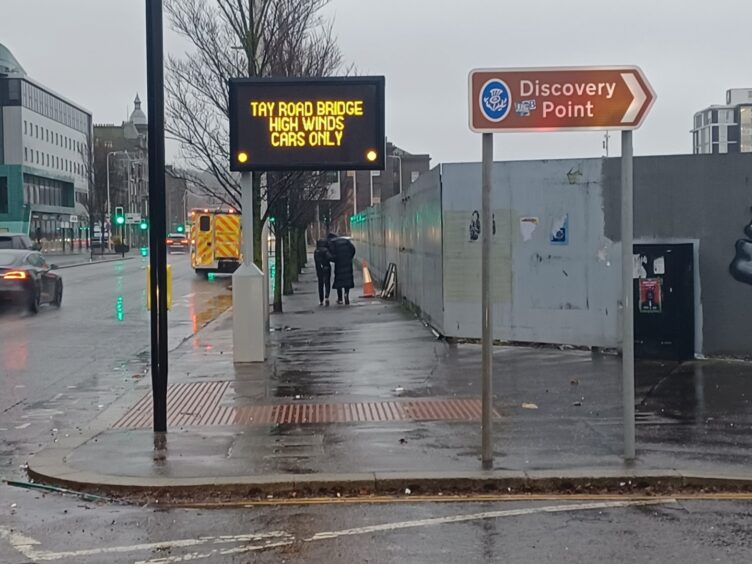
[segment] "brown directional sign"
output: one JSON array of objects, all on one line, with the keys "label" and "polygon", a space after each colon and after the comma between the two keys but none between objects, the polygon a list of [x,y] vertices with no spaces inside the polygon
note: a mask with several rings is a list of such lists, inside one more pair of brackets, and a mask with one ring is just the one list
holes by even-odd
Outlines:
[{"label": "brown directional sign", "polygon": [[230,120],[230,169],[239,172],[274,170],[353,170],[360,169],[383,170],[385,158],[384,76],[366,77],[232,79],[229,84]]},{"label": "brown directional sign", "polygon": [[631,130],[639,127],[655,100],[656,95],[641,70],[634,66],[617,67],[579,67],[476,69],[469,73],[469,127],[474,132],[591,130]]}]

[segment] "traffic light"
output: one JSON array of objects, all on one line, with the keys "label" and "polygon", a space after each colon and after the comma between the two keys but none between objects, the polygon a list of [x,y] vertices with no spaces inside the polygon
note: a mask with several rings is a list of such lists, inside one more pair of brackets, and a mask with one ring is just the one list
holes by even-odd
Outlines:
[{"label": "traffic light", "polygon": [[117,225],[124,225],[126,220],[125,219],[124,211],[122,206],[116,206],[115,209],[114,219],[114,223]]},{"label": "traffic light", "polygon": [[177,224],[176,231],[178,233],[183,233],[185,232],[185,228],[184,225],[180,224],[178,226]]},{"label": "traffic light", "polygon": [[146,219],[141,219],[139,226],[142,231],[144,231],[148,229],[148,223]]}]

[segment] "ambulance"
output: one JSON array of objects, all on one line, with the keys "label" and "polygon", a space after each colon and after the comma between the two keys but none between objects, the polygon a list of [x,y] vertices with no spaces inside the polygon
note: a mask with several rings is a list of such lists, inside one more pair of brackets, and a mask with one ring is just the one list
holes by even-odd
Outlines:
[{"label": "ambulance", "polygon": [[235,271],[241,263],[241,216],[232,209],[217,209],[213,210],[204,208],[191,210],[190,248],[191,252],[191,265],[197,274],[207,275],[211,272],[219,272],[230,273]]}]

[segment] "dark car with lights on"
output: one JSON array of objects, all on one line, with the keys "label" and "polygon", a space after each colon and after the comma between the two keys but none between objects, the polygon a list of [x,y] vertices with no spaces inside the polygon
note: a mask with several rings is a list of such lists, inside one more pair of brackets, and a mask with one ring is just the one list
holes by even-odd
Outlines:
[{"label": "dark car with lights on", "polygon": [[187,237],[184,233],[171,233],[167,235],[166,244],[168,253],[178,252],[179,253],[187,253],[189,249],[189,241]]},{"label": "dark car with lights on", "polygon": [[0,301],[7,301],[23,306],[33,313],[38,313],[41,304],[48,303],[60,308],[63,292],[63,285],[62,278],[52,270],[58,268],[54,265],[49,265],[41,253],[28,250],[10,250],[0,249]]}]

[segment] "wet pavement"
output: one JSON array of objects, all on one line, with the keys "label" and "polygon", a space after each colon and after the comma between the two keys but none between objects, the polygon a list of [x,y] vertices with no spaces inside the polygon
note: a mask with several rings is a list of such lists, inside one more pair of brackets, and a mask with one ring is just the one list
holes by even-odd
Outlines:
[{"label": "wet pavement", "polygon": [[[58,445],[67,449],[64,474],[82,473],[95,483],[96,474],[127,478],[130,484],[142,479],[207,479],[279,475],[317,475],[322,473],[463,472],[479,470],[480,428],[476,417],[450,419],[426,407],[433,417],[373,417],[388,406],[420,410],[422,400],[477,401],[480,395],[480,351],[478,345],[446,343],[395,303],[357,298],[357,289],[351,306],[318,307],[312,273],[304,273],[295,295],[285,300],[286,313],[272,316],[269,361],[258,365],[234,366],[232,360],[232,319],[230,311],[179,346],[171,355],[170,382],[175,388],[192,382],[223,390],[219,393],[198,392],[181,402],[171,402],[173,424],[157,463],[148,420],[145,428],[114,428],[141,400],[142,409],[151,394],[147,379],[100,417],[92,429]],[[540,470],[595,474],[621,469],[670,470],[729,476],[748,476],[752,439],[752,364],[702,360],[684,365],[651,362],[637,364],[638,458],[636,465],[623,465],[620,358],[595,352],[544,347],[503,346],[495,348],[494,392],[498,417],[495,424],[495,469],[533,473]],[[344,418],[325,423],[311,416],[317,406],[343,406],[371,414],[372,418]],[[252,408],[291,412],[286,423],[269,424],[247,417],[238,425],[238,415]],[[210,408],[229,415],[212,423],[204,416]]]},{"label": "wet pavement", "polygon": [[[173,562],[580,562],[747,562],[752,545],[749,499],[719,500],[629,499],[522,499],[490,502],[418,503],[405,494],[370,504],[335,497],[335,503],[291,505],[272,496],[268,503],[197,509],[110,504],[0,485],[0,562],[124,563],[165,564]],[[325,423],[303,422],[299,410],[297,424],[191,425],[208,392],[183,403],[163,449],[155,451],[153,434],[147,429],[112,428],[148,394],[148,316],[142,309],[141,266],[135,260],[65,270],[66,294],[62,310],[46,309],[37,317],[0,310],[3,383],[0,426],[3,430],[2,473],[6,479],[27,480],[21,465],[34,453],[60,447],[68,455],[72,472],[98,470],[144,483],[155,478],[193,477],[205,487],[229,476],[282,472],[315,478],[323,472],[406,471],[425,475],[442,470],[477,470],[480,436],[478,422],[433,418],[378,421]],[[185,264],[176,263],[176,303],[171,315],[170,384],[212,387],[222,390],[215,408],[238,409],[262,406],[336,405],[377,406],[410,402],[474,400],[479,397],[479,347],[469,344],[447,344],[395,304],[355,298],[352,307],[319,308],[309,274],[304,276],[282,315],[273,315],[269,362],[235,368],[232,362],[232,322],[227,278],[211,282],[195,277]],[[495,352],[496,468],[522,469],[531,476],[545,468],[605,475],[621,465],[620,363],[618,357],[552,348],[498,347]],[[746,363],[706,361],[684,365],[645,363],[638,365],[638,466],[646,469],[684,466],[714,473],[747,473],[751,414],[749,399],[752,371]],[[28,354],[49,341],[49,356]],[[69,440],[84,445],[66,451]]]}]

